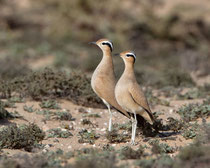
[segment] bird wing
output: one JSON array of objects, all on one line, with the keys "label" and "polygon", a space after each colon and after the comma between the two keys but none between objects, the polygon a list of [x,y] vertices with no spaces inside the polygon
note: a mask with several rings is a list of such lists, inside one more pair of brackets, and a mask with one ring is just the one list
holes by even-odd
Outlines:
[{"label": "bird wing", "polygon": [[[96,84],[94,89],[97,95],[105,100],[116,110],[127,117],[130,118],[130,116],[128,112],[122,109],[122,107],[117,103],[114,93],[115,86],[115,82],[114,80],[110,80],[110,78],[104,77],[98,77],[97,80],[98,85],[97,86]],[[102,86],[104,87],[99,87]]]},{"label": "bird wing", "polygon": [[132,86],[132,87],[129,88],[129,92],[131,95],[134,101],[139,105],[148,113],[152,120],[153,121],[154,121],[154,117],[151,111],[146,98],[142,90],[138,84],[136,83],[135,82]]}]

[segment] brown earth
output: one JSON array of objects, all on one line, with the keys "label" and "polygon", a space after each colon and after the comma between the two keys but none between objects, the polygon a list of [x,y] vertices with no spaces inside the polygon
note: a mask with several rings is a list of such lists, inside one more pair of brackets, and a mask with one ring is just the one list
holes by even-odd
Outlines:
[{"label": "brown earth", "polygon": [[[47,138],[41,143],[51,145],[53,146],[43,150],[54,150],[60,148],[66,152],[80,149],[86,147],[90,147],[101,148],[105,145],[109,143],[105,136],[108,125],[109,114],[107,110],[105,109],[88,108],[79,106],[73,104],[69,101],[65,100],[58,100],[63,110],[69,110],[75,120],[76,121],[62,121],[51,119],[53,120],[46,121],[43,115],[39,115],[35,113],[31,113],[24,111],[23,107],[24,105],[31,106],[33,105],[33,108],[41,109],[38,102],[28,100],[24,103],[16,103],[16,108],[8,108],[7,110],[11,112],[18,111],[19,114],[25,118],[23,119],[17,119],[11,120],[8,122],[0,124],[2,125],[6,125],[14,123],[21,124],[35,123],[46,132],[48,130],[54,128],[60,128],[65,130],[61,125],[68,125],[73,129],[69,131],[73,134],[73,137],[67,138]],[[153,107],[151,111],[156,111],[161,112],[160,116],[164,121],[169,117],[179,118],[179,115],[175,111],[181,106],[185,104],[192,103],[199,103],[203,100],[198,99],[196,100],[174,100],[170,101],[170,107],[166,106],[158,105]],[[85,143],[82,144],[78,142],[78,132],[85,128],[91,130],[95,130],[97,134],[100,134],[100,137],[93,145]],[[156,138],[162,142],[166,143],[171,146],[176,148],[190,144],[193,140],[186,140],[179,134],[173,134],[168,139],[162,138]],[[88,114],[99,114],[102,118],[94,118],[86,117],[92,122],[94,126],[85,126],[81,124],[81,120],[84,119],[84,113],[79,112],[82,107],[83,111]],[[125,123],[129,121],[127,118],[117,112],[113,112],[113,123]],[[137,129],[136,141],[138,145],[137,145],[132,148],[136,148],[140,145],[145,145],[149,146],[148,142],[144,142],[145,138],[140,135],[140,131]],[[22,150],[16,150],[4,149],[2,150],[10,155],[21,152],[22,153],[27,153]],[[113,144],[111,145],[117,149],[123,146],[131,145],[129,141],[125,143]],[[208,118],[206,122],[210,122],[210,118]],[[131,133],[126,132],[127,135]],[[154,138],[148,138],[151,139],[156,139]],[[175,153],[171,155],[178,154]]]}]

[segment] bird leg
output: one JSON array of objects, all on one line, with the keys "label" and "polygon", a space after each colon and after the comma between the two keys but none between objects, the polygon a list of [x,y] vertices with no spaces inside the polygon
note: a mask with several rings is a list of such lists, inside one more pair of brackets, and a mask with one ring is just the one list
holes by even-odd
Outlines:
[{"label": "bird leg", "polygon": [[136,113],[134,112],[135,121],[134,122],[134,139],[135,141],[136,130],[137,126],[137,122]]},{"label": "bird leg", "polygon": [[134,117],[135,118],[131,117],[132,123],[132,134],[131,141],[131,145],[135,145],[135,138],[137,123],[136,114],[134,111]]},{"label": "bird leg", "polygon": [[108,106],[108,110],[110,115],[109,122],[109,126],[108,131],[111,131],[112,129],[112,113],[110,109],[110,106],[108,104],[107,108]]},{"label": "bird leg", "polygon": [[110,115],[109,120],[109,126],[108,131],[110,132],[112,128],[112,114],[109,103],[103,99],[102,100],[107,107]]}]

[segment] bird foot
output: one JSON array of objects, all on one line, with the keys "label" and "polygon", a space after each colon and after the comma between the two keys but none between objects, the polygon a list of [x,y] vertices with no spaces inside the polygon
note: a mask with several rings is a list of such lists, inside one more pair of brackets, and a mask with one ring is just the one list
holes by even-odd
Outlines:
[{"label": "bird foot", "polygon": [[133,146],[137,145],[137,143],[133,140],[131,140],[130,144]]}]

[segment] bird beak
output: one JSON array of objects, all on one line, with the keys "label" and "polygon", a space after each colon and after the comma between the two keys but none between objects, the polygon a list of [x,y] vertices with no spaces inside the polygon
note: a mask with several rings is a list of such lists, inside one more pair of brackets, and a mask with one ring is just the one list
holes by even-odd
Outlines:
[{"label": "bird beak", "polygon": [[120,54],[119,53],[115,53],[114,56],[120,56]]},{"label": "bird beak", "polygon": [[96,46],[96,42],[90,42],[87,44],[95,44]]}]

